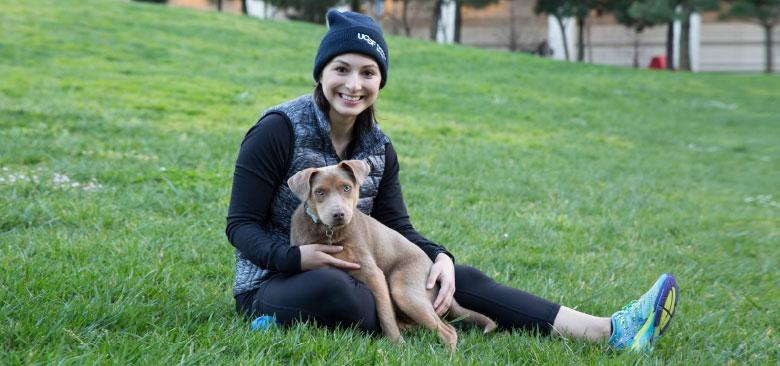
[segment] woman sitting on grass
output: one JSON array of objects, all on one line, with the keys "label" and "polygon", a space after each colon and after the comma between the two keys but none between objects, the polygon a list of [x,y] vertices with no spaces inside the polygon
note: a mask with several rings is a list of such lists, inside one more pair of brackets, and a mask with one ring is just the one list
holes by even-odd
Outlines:
[{"label": "woman sitting on grass", "polygon": [[421,236],[411,224],[403,199],[399,182],[399,164],[393,145],[375,123],[373,105],[388,79],[388,51],[381,29],[372,19],[358,13],[330,11],[327,16],[330,27],[320,44],[315,60],[313,74],[317,83],[314,92],[269,109],[246,134],[236,162],[226,233],[237,250],[234,290],[237,311],[250,316],[270,315],[283,325],[302,320],[312,320],[327,327],[354,326],[369,332],[380,332],[373,296],[366,286],[356,281],[343,270],[356,269],[358,265],[331,257],[343,248],[319,244],[291,247],[289,240],[291,215],[300,202],[285,183],[293,174],[305,168],[332,165],[347,159],[365,160],[371,167],[371,173],[360,188],[358,209],[400,233],[423,250],[434,261],[427,283],[430,289],[437,281],[441,288],[433,305],[440,316],[446,313],[454,297],[463,306],[493,318],[501,329],[535,330],[595,341],[607,340],[613,349],[649,350],[668,325],[674,313],[677,297],[677,288],[673,276],[664,273],[643,296],[609,317],[592,316],[495,282],[479,270],[465,265],[454,265],[454,257],[443,247]]}]

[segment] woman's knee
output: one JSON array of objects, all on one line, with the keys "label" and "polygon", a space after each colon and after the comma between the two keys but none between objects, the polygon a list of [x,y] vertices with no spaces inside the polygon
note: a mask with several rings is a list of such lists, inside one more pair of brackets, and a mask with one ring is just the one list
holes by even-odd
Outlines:
[{"label": "woman's knee", "polygon": [[348,326],[357,325],[362,329],[371,331],[378,327],[376,317],[375,304],[373,296],[369,289],[343,271],[335,269],[315,269],[318,286],[316,291],[311,294],[321,308],[320,312],[324,315],[340,319]]},{"label": "woman's knee", "polygon": [[493,280],[481,271],[471,266],[459,265],[455,265],[456,288],[469,288],[475,286],[482,286],[495,283]]}]

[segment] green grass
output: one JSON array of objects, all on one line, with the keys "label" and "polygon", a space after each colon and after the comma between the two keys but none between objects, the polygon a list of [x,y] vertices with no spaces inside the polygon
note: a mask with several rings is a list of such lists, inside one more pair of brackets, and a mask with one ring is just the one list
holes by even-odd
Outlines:
[{"label": "green grass", "polygon": [[233,250],[223,234],[235,156],[243,135],[265,108],[310,91],[312,60],[324,28],[306,24],[269,22],[235,16],[116,1],[0,1],[0,364],[236,364],[310,363],[495,364],[534,363],[777,364],[780,351],[777,328],[780,323],[780,80],[777,76],[668,73],[562,63],[526,56],[390,37],[390,79],[378,103],[380,124],[399,150],[406,201],[418,230],[453,251],[458,262],[477,266],[497,280],[592,314],[607,315],[644,291],[665,270],[677,276],[681,291],[678,314],[652,355],[610,354],[605,345],[554,339],[527,333],[462,333],[459,352],[451,358],[433,335],[422,330],[406,336],[407,344],[399,346],[349,330],[330,331],[309,325],[263,333],[250,333],[247,321],[235,315],[232,296]]}]

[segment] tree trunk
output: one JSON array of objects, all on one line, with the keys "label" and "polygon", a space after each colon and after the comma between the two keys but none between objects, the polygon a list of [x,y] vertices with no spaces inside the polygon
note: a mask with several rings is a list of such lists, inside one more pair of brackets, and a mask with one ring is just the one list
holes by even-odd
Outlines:
[{"label": "tree trunk", "polygon": [[461,35],[462,17],[461,13],[462,7],[462,1],[456,1],[456,7],[454,27],[454,32],[453,39],[454,43],[461,43]]},{"label": "tree trunk", "polygon": [[674,69],[674,21],[670,21],[667,25],[666,50],[666,67],[669,71]]},{"label": "tree trunk", "polygon": [[247,3],[248,0],[241,0],[241,11],[243,15],[247,15],[248,14]]},{"label": "tree trunk", "polygon": [[403,0],[402,5],[402,22],[405,34],[407,37],[411,37],[411,29],[410,25],[408,21],[408,10],[409,0]]},{"label": "tree trunk", "polygon": [[217,0],[217,10],[220,12],[222,12],[223,8],[223,0]]},{"label": "tree trunk", "polygon": [[516,0],[510,0],[509,3],[509,17],[510,26],[509,41],[509,49],[512,53],[518,50],[518,32],[516,23],[517,19]]},{"label": "tree trunk", "polygon": [[690,37],[690,21],[691,11],[687,8],[683,8],[683,16],[681,22],[680,47],[679,66],[680,70],[691,71],[690,54],[690,47],[689,43]]},{"label": "tree trunk", "polygon": [[360,12],[360,0],[352,0],[350,3],[350,10],[353,12]]},{"label": "tree trunk", "polygon": [[635,68],[639,68],[639,57],[640,33],[639,31],[635,31],[634,43],[633,62],[633,67]]},{"label": "tree trunk", "polygon": [[555,17],[559,25],[562,37],[564,52],[565,56],[565,60],[568,61],[570,60],[568,46],[565,29],[563,22],[563,21],[559,15],[555,15]]},{"label": "tree trunk", "polygon": [[582,63],[584,60],[584,33],[585,23],[586,17],[577,17],[578,36],[578,40],[577,61]]},{"label": "tree trunk", "polygon": [[436,41],[440,20],[441,22],[441,8],[443,0],[436,0],[434,4],[433,13],[433,17],[431,26],[431,30],[430,34],[431,40]]},{"label": "tree trunk", "polygon": [[773,71],[773,52],[772,48],[773,42],[773,24],[764,23],[765,34],[766,62],[765,69],[766,73],[771,74]]}]

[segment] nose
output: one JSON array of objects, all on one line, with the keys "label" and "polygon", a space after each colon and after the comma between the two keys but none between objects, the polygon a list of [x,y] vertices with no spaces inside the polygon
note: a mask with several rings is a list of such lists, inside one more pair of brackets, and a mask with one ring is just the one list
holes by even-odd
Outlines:
[{"label": "nose", "polygon": [[343,220],[345,215],[346,214],[342,211],[337,211],[332,214],[333,219],[337,221]]},{"label": "nose", "polygon": [[352,72],[348,77],[348,79],[345,85],[350,91],[358,91],[363,88],[362,87],[359,76],[357,72]]}]

